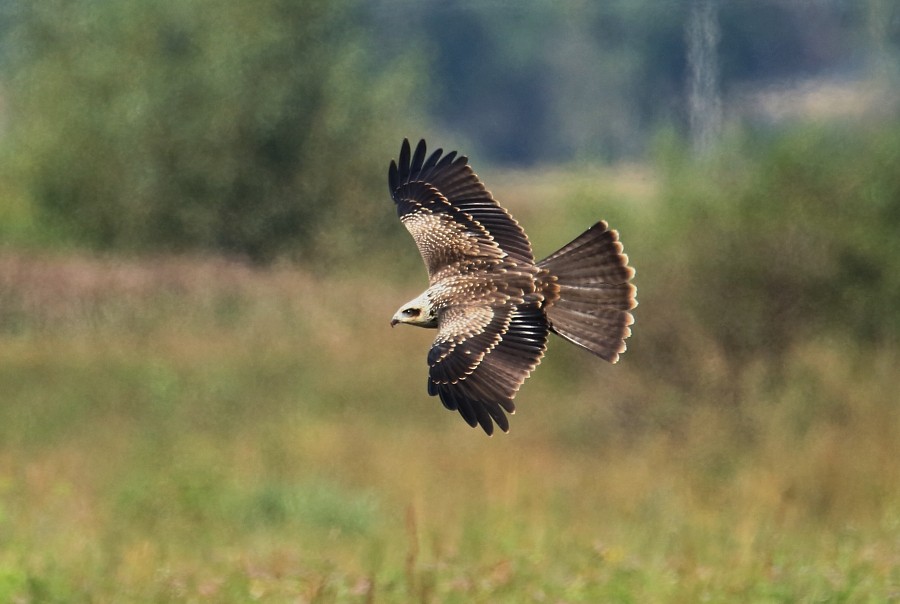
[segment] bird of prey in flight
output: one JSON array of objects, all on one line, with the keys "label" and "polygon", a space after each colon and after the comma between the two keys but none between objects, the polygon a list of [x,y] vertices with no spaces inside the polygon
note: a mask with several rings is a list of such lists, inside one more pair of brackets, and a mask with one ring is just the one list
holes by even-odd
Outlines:
[{"label": "bird of prey in flight", "polygon": [[438,149],[427,156],[424,139],[412,151],[408,140],[403,141],[398,162],[392,161],[389,170],[389,188],[400,219],[412,235],[427,268],[430,287],[398,310],[390,322],[438,329],[428,356],[428,394],[439,397],[446,409],[457,410],[471,427],[479,425],[490,436],[495,424],[506,433],[510,427],[505,413],[514,414],[516,393],[543,356],[550,331],[613,364],[626,348],[624,340],[630,336],[636,289],[630,282],[634,274],[615,231],[601,220],[571,242],[543,260],[535,262],[529,240],[517,222],[493,198],[463,156]]}]

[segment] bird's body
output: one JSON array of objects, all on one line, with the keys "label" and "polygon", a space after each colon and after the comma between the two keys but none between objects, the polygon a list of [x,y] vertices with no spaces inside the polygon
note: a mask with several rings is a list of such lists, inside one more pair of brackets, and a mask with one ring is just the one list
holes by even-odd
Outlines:
[{"label": "bird's body", "polygon": [[493,199],[463,157],[437,150],[428,157],[422,140],[412,154],[408,141],[404,141],[398,163],[390,162],[389,186],[401,220],[415,240],[429,273],[429,289],[399,309],[391,321],[439,330],[428,356],[429,372],[428,393],[439,397],[446,408],[458,411],[472,427],[479,425],[490,435],[495,424],[508,432],[507,413],[515,412],[513,397],[543,356],[550,330],[614,364],[625,349],[624,339],[628,337],[633,319],[628,311],[636,305],[634,286],[629,283],[633,273],[616,234],[601,220],[564,248],[535,264],[529,241],[518,223]]}]

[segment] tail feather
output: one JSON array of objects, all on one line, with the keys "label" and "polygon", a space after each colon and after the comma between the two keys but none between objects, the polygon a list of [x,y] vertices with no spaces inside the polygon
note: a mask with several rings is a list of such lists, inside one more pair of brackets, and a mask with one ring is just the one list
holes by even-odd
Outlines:
[{"label": "tail feather", "polygon": [[602,283],[591,286],[574,286],[556,281],[560,296],[565,298],[565,306],[570,309],[589,314],[596,313],[599,309],[629,310],[635,307],[634,288],[630,283],[618,284],[606,284]]},{"label": "tail feather", "polygon": [[542,279],[545,298],[545,309],[552,331],[613,364],[626,348],[624,340],[630,336],[633,317],[629,311],[637,305],[635,286],[629,282],[634,274],[615,230],[610,230],[605,222],[600,221],[563,248],[538,263],[543,275]]}]

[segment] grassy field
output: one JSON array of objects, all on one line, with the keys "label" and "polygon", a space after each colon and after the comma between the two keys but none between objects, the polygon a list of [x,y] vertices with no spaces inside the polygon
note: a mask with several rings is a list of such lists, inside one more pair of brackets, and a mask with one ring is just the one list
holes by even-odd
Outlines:
[{"label": "grassy field", "polygon": [[[655,334],[668,320],[651,285],[665,270],[633,209],[654,187],[649,175],[632,174],[607,192],[632,204],[599,206],[621,228],[643,289],[631,349],[617,366],[608,366],[556,339],[545,361],[521,390],[510,434],[486,438],[425,394],[425,355],[432,333],[389,327],[390,314],[425,283],[411,242],[397,251],[404,275],[312,272],[287,265],[261,269],[213,258],[123,259],[0,252],[0,602],[22,602],[869,602],[900,602],[900,409],[897,404],[897,351],[814,337],[790,349],[776,377],[753,361],[736,372],[711,352],[703,359],[704,375],[689,391],[654,367]],[[596,218],[597,200],[578,197],[591,175],[570,179],[571,209],[559,222],[540,224],[555,199],[522,176],[508,175],[496,190],[528,228],[539,254],[551,252]],[[721,389],[736,379],[744,405],[723,405]]]}]

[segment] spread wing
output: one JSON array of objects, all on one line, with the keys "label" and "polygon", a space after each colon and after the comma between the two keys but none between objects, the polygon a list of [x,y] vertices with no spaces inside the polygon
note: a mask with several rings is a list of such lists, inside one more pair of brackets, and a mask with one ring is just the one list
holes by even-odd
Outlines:
[{"label": "spread wing", "polygon": [[519,304],[500,304],[476,306],[454,306],[446,309],[440,319],[438,335],[428,355],[429,370],[428,393],[439,396],[445,408],[458,411],[470,426],[480,425],[489,436],[493,433],[493,422],[505,432],[510,428],[505,413],[515,413],[513,399],[522,384],[539,362],[545,350],[549,328],[544,314],[537,302],[524,302]]},{"label": "spread wing", "polygon": [[534,287],[534,259],[528,238],[516,221],[492,197],[470,167],[466,157],[437,150],[427,156],[425,142],[420,140],[413,153],[408,140],[404,140],[398,162],[390,162],[389,187],[401,220],[412,235],[426,266],[438,309],[438,333],[428,356],[429,370],[428,393],[439,397],[446,408],[458,411],[472,427],[479,425],[490,435],[495,423],[504,431],[509,430],[506,414],[515,412],[513,397],[544,354],[549,327]]},{"label": "spread wing", "polygon": [[448,271],[455,272],[459,266],[475,259],[488,260],[508,257],[530,264],[534,262],[531,246],[523,230],[507,211],[498,205],[470,167],[465,156],[457,156],[455,151],[444,155],[440,148],[426,158],[425,140],[420,141],[413,153],[408,140],[404,140],[398,162],[392,161],[389,170],[389,188],[400,218],[412,235],[428,270],[429,279],[432,284]]}]

